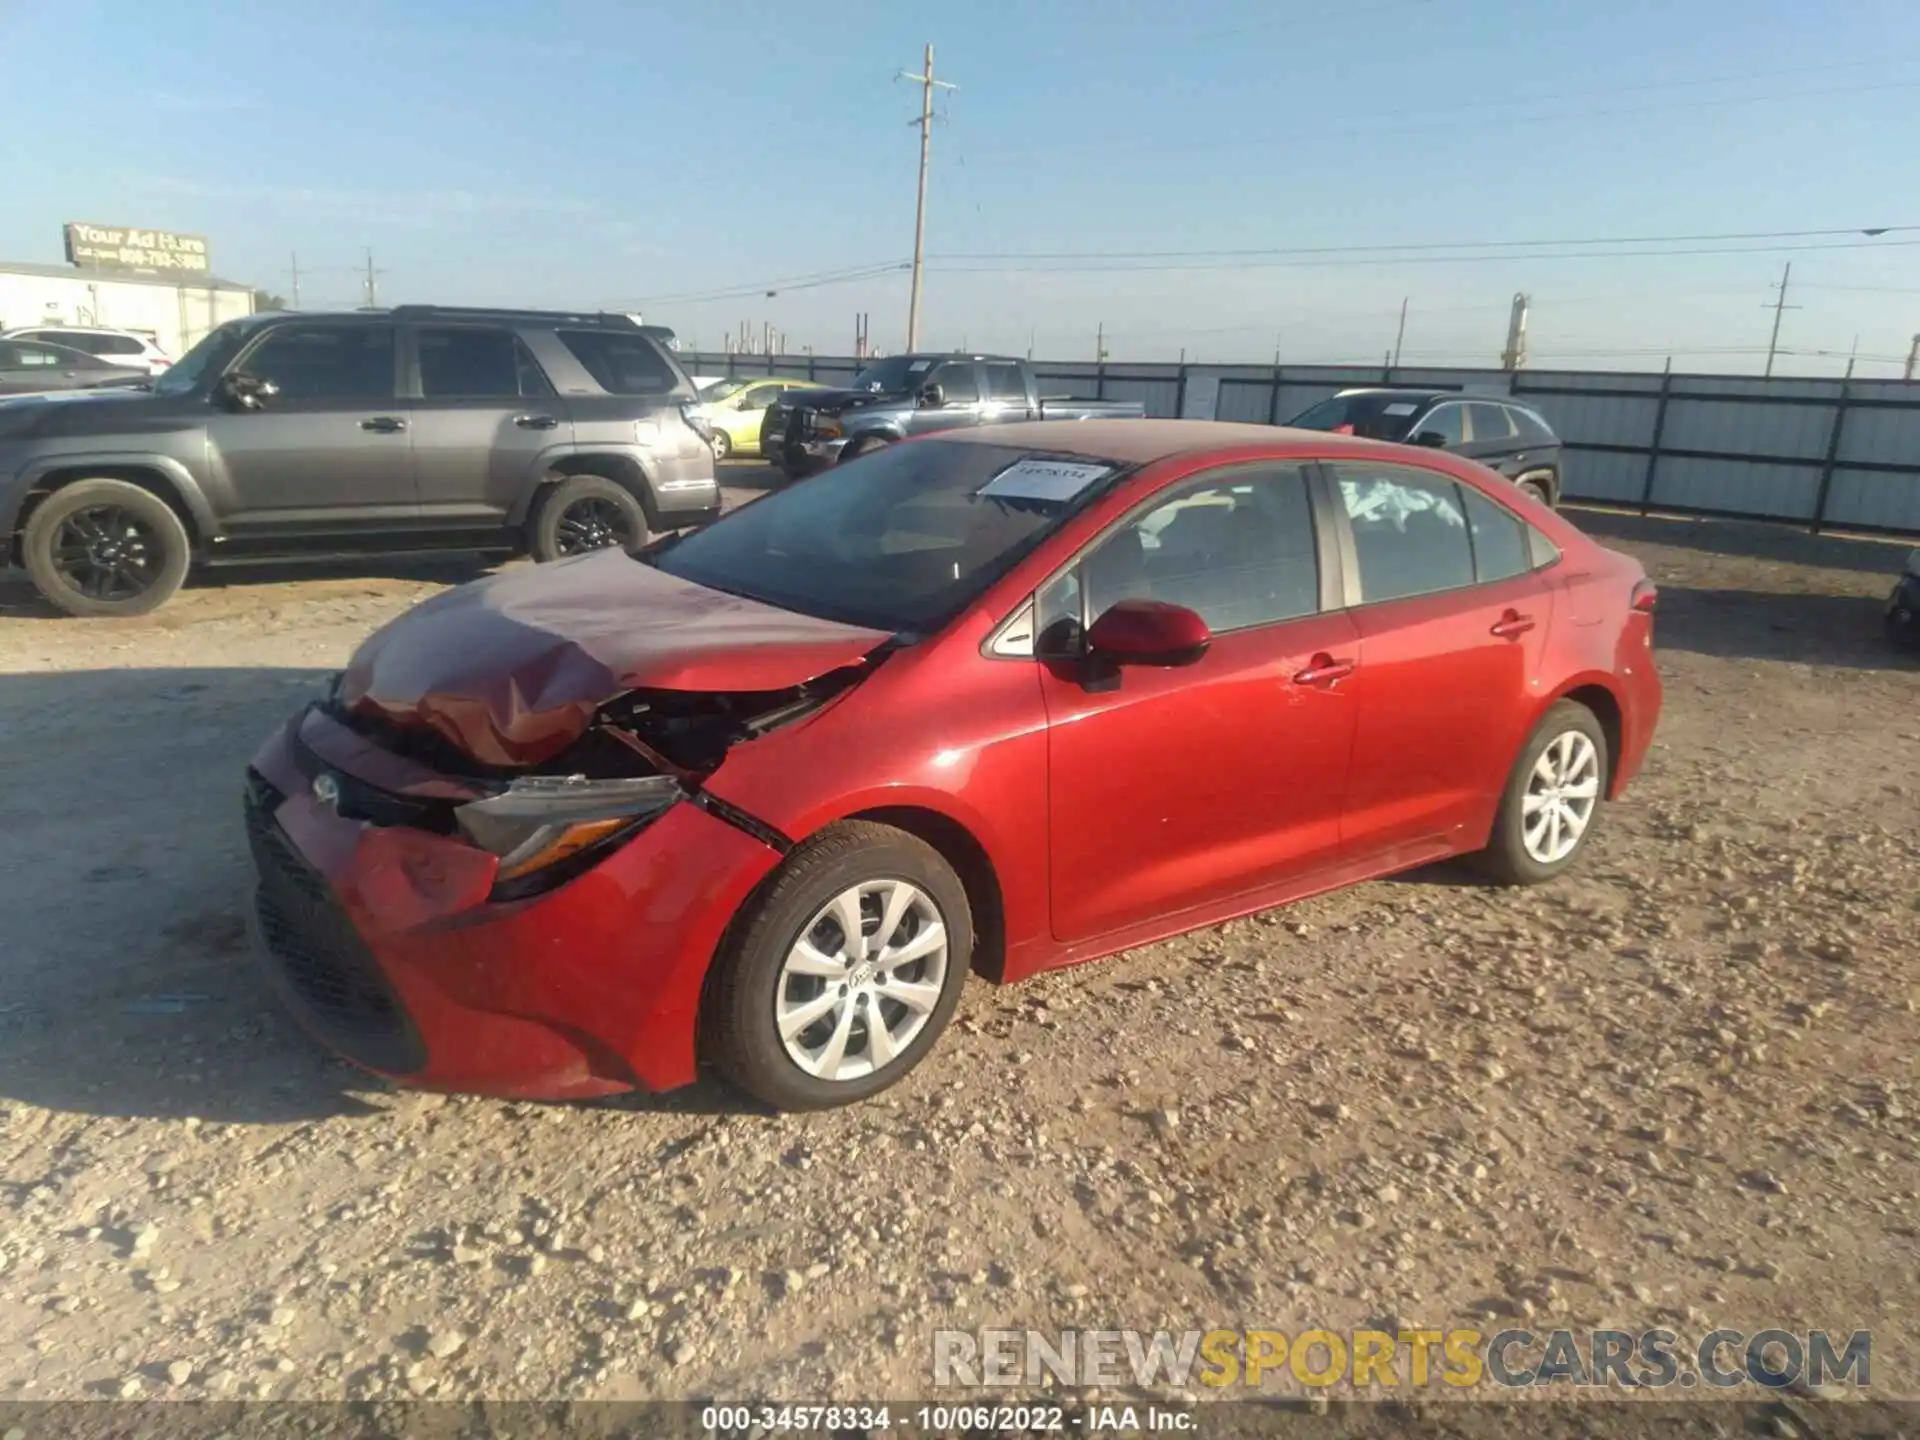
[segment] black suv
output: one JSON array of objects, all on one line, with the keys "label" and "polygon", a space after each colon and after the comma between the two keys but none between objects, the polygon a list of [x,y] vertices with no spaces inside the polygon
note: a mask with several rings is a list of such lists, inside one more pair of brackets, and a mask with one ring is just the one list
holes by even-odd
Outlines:
[{"label": "black suv", "polygon": [[670,349],[671,332],[612,315],[408,306],[343,314],[267,313],[219,326],[149,386],[69,397],[21,397],[0,401],[0,535],[46,599],[71,615],[138,615],[165,602],[192,566],[253,559],[458,550],[528,553],[543,561],[607,545],[639,546],[652,533],[698,525],[720,513],[713,457],[704,424],[686,413],[698,397]]},{"label": "black suv", "polygon": [[1447,391],[1384,387],[1347,390],[1313,406],[1286,424],[1293,427],[1358,435],[1367,438],[1439,448],[1480,461],[1546,505],[1557,505],[1561,492],[1561,442],[1543,417],[1529,407],[1501,397]]}]

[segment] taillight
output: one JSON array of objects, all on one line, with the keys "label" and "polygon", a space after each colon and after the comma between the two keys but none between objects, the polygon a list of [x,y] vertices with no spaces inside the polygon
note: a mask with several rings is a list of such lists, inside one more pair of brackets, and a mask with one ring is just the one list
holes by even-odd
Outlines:
[{"label": "taillight", "polygon": [[1649,580],[1641,579],[1635,586],[1631,594],[1630,607],[1634,611],[1651,615],[1656,609],[1658,597],[1657,587]]}]

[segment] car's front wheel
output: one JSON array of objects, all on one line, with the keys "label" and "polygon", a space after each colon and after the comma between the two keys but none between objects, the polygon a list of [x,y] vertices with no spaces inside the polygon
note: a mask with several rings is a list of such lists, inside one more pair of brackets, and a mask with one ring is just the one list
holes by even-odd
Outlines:
[{"label": "car's front wheel", "polygon": [[906,832],[870,822],[847,822],[830,828],[797,849],[746,909],[716,960],[703,1011],[707,1055],[730,1082],[779,1110],[814,1110],[852,1103],[892,1086],[925,1057],[950,1019],[964,985],[974,940],[966,888],[936,850]]},{"label": "car's front wheel", "polygon": [[131,616],[151,612],[177,592],[188,573],[192,545],[182,520],[160,496],[131,482],[104,477],[78,480],[45,497],[33,511],[22,535],[22,556],[28,575],[42,596],[69,615],[88,617]]},{"label": "car's front wheel", "polygon": [[848,444],[839,457],[840,462],[844,463],[875,452],[892,443],[890,437],[879,435],[869,435],[855,440]]},{"label": "car's front wheel", "polygon": [[1530,886],[1553,878],[1571,865],[1593,833],[1605,795],[1610,762],[1606,734],[1592,711],[1575,701],[1561,700],[1550,708],[1523,748],[1506,784],[1488,847],[1477,858],[1482,869],[1501,883]]},{"label": "car's front wheel", "polygon": [[613,547],[636,549],[647,542],[650,532],[644,508],[632,493],[614,481],[595,475],[575,475],[552,486],[543,496],[531,524],[528,548],[536,561],[546,562]]}]

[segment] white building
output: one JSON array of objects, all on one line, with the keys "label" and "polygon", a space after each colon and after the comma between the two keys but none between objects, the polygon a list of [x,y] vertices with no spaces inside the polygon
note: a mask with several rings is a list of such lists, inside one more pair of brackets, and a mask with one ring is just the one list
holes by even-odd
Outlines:
[{"label": "white building", "polygon": [[0,331],[52,324],[111,327],[141,334],[153,339],[168,356],[177,359],[210,330],[225,321],[254,313],[254,293],[250,287],[206,276],[121,275],[66,266],[0,262]]}]

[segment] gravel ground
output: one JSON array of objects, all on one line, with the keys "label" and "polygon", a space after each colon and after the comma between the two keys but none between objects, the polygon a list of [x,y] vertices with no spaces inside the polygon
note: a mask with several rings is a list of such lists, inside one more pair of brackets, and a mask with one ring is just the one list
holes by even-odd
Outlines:
[{"label": "gravel ground", "polygon": [[457,568],[243,576],[191,590],[144,622],[58,621],[12,584],[0,600],[0,1397],[904,1397],[928,1392],[934,1327],[1481,1326],[1874,1330],[1873,1383],[1880,1395],[1918,1396],[1920,1009],[1920,722],[1915,665],[1882,649],[1877,609],[1901,550],[1758,529],[1588,515],[1580,521],[1643,558],[1663,589],[1658,631],[1668,710],[1645,776],[1570,878],[1531,892],[1488,890],[1448,867],[1376,883],[1003,991],[975,982],[933,1060],[877,1103],[820,1117],[770,1118],[716,1086],[587,1106],[543,1106],[393,1092],[319,1053],[274,1007],[244,953],[238,771],[260,738],[375,625],[464,574]]}]

